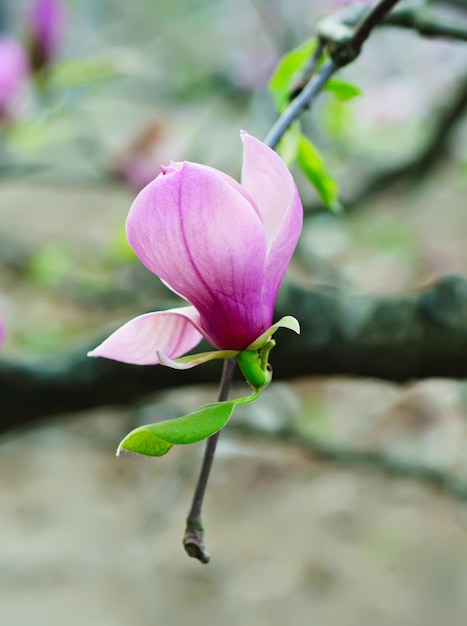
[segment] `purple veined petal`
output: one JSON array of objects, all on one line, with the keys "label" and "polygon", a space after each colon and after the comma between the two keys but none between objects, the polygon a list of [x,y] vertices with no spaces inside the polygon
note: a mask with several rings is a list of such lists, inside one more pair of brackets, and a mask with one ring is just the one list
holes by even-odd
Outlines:
[{"label": "purple veined petal", "polygon": [[284,163],[276,153],[262,142],[242,130],[241,134],[244,147],[244,152],[242,174],[242,184],[253,198],[256,203],[268,237],[268,250],[265,268],[265,276],[262,294],[263,301],[274,303],[278,289],[289,264],[301,233],[303,221],[303,210],[300,198],[292,176]]},{"label": "purple veined petal", "polygon": [[131,320],[118,329],[98,346],[87,354],[89,356],[106,358],[126,363],[140,365],[151,365],[160,364],[156,351],[160,351],[173,359],[183,355],[197,345],[203,337],[200,325],[199,314],[194,307],[189,306],[163,311],[144,314]]},{"label": "purple veined petal", "polygon": [[243,349],[270,325],[272,313],[261,300],[260,295],[263,282],[267,242],[264,227],[255,209],[249,201],[212,168],[187,162],[175,171],[171,170],[151,183],[136,197],[127,220],[127,233],[130,244],[143,264],[200,311],[202,325],[214,346],[223,349]]}]

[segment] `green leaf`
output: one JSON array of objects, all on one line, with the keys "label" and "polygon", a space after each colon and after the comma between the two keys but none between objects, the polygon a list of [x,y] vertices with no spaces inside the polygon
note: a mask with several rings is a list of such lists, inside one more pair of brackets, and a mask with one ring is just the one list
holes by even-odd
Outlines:
[{"label": "green leaf", "polygon": [[300,123],[297,119],[286,131],[280,141],[277,147],[277,152],[288,167],[289,167],[296,162],[299,146],[300,139],[302,135]]},{"label": "green leaf", "polygon": [[362,90],[358,87],[346,81],[339,79],[331,79],[327,81],[323,89],[330,92],[336,96],[338,100],[342,101],[346,101],[359,96],[362,95]]},{"label": "green leaf", "polygon": [[294,82],[316,49],[318,41],[314,38],[307,41],[298,47],[290,51],[283,56],[278,65],[269,82],[268,87],[273,97],[277,109],[281,112],[287,107]]},{"label": "green leaf", "polygon": [[173,444],[167,442],[156,435],[147,427],[141,427],[129,433],[121,442],[117,450],[117,456],[119,455],[122,449],[148,456],[164,456],[173,446]]},{"label": "green leaf", "polygon": [[149,456],[163,456],[175,445],[181,445],[194,443],[206,439],[220,430],[226,425],[231,416],[235,406],[248,404],[257,399],[264,389],[259,387],[251,396],[237,398],[229,401],[218,402],[205,405],[182,417],[142,426],[131,431],[120,443],[117,449],[117,457],[122,449]]},{"label": "green leaf", "polygon": [[223,428],[231,417],[234,408],[238,401],[234,400],[224,402],[214,403],[202,406],[190,414],[177,418],[139,427],[128,434],[122,441],[117,450],[117,456],[122,449],[150,456],[162,456],[167,453],[174,444],[183,445],[197,442],[209,437]]},{"label": "green leaf", "polygon": [[332,176],[319,152],[310,140],[306,137],[302,135],[300,139],[297,160],[299,165],[303,172],[316,189],[326,207],[336,212],[340,211],[342,208],[338,200],[338,195],[339,187],[337,182]]}]

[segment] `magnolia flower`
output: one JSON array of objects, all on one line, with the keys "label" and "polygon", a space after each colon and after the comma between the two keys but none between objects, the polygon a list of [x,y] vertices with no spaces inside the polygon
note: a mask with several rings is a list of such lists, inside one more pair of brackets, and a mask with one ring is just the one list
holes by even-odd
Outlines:
[{"label": "magnolia flower", "polygon": [[[298,328],[289,322],[272,326],[273,309],[278,289],[294,252],[302,228],[303,210],[293,178],[284,163],[274,151],[245,132],[241,132],[244,150],[241,184],[222,172],[207,166],[188,162],[174,163],[162,168],[162,173],[139,193],[131,208],[127,221],[128,241],[142,263],[176,293],[186,299],[191,305],[142,315],[129,321],[89,354],[134,364],[163,364],[184,369],[213,358],[226,358],[246,349],[259,349],[280,325]],[[205,353],[179,363],[173,361],[196,346],[204,338],[221,352]]]},{"label": "magnolia flower", "polygon": [[7,120],[11,109],[27,80],[29,71],[27,55],[19,43],[15,40],[1,35],[0,40],[0,117],[3,121]]},{"label": "magnolia flower", "polygon": [[55,60],[62,39],[65,19],[65,8],[63,0],[34,0],[27,17],[28,25],[28,33],[30,40],[30,49],[31,63],[34,70],[39,70],[50,65]]}]

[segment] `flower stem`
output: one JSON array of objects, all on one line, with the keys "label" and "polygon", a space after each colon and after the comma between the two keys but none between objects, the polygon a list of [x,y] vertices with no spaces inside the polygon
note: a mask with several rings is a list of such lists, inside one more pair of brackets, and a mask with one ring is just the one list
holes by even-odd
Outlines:
[{"label": "flower stem", "polygon": [[[184,535],[183,542],[184,548],[188,555],[199,560],[201,563],[205,564],[209,562],[209,555],[204,546],[204,531],[202,523],[202,506],[205,492],[216,449],[217,443],[220,433],[220,431],[213,435],[207,440],[201,469],[194,494],[191,508],[187,518],[187,523]],[[219,390],[218,397],[219,402],[227,400],[235,368],[236,362],[234,358],[225,359]]]}]

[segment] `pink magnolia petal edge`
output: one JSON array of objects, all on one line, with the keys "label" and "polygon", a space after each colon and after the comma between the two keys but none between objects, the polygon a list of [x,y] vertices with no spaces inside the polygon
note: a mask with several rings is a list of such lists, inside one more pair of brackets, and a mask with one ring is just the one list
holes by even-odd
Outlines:
[{"label": "pink magnolia petal edge", "polygon": [[118,329],[92,351],[88,352],[89,357],[102,357],[130,364],[141,365],[154,365],[159,364],[158,351],[162,352],[170,358],[180,357],[197,345],[203,337],[199,321],[199,314],[194,307],[188,306],[164,311],[148,313],[132,319]]}]

